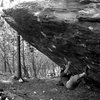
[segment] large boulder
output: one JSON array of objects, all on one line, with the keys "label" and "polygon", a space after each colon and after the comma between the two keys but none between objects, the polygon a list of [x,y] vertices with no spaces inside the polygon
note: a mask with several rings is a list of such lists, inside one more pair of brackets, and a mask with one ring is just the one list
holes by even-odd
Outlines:
[{"label": "large boulder", "polygon": [[99,12],[100,5],[97,3],[84,4],[77,1],[79,0],[44,0],[40,1],[38,0],[38,1],[22,3],[15,6],[15,7],[6,10],[2,10],[5,12],[2,16],[8,23],[11,27],[15,29],[23,38],[36,48],[47,56],[57,64],[61,67],[65,67],[67,65],[67,61],[70,61],[71,63],[69,70],[70,71],[75,74],[83,72],[84,69],[87,65],[90,69],[89,74],[89,76],[98,81],[100,81],[100,22],[100,10]]}]

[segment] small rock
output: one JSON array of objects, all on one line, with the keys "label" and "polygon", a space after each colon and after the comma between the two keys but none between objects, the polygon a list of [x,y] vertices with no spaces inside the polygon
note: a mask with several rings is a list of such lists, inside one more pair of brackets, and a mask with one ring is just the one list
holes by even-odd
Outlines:
[{"label": "small rock", "polygon": [[54,88],[50,90],[50,91],[54,92],[58,90],[56,88]]},{"label": "small rock", "polygon": [[9,100],[7,97],[5,100]]},{"label": "small rock", "polygon": [[45,93],[45,91],[42,92]]},{"label": "small rock", "polygon": [[35,90],[34,93],[35,94],[37,94]]},{"label": "small rock", "polygon": [[22,82],[23,82],[23,80],[21,78],[17,81]]},{"label": "small rock", "polygon": [[93,28],[92,26],[91,26],[88,27],[92,32]]}]

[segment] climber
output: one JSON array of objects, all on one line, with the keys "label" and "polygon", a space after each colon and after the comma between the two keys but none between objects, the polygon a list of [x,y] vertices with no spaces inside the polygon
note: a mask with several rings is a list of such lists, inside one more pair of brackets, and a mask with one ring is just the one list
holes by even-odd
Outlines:
[{"label": "climber", "polygon": [[65,70],[61,70],[61,75],[60,79],[61,77],[60,81],[60,85],[66,86],[67,89],[75,89],[79,84],[84,76],[86,76],[88,70],[87,66],[85,70],[85,71],[79,74],[73,75],[71,74],[73,73],[68,73],[68,71],[70,64],[69,66],[70,62],[67,67],[66,65],[66,67]]},{"label": "climber", "polygon": [[70,72],[68,75],[68,71],[70,63],[69,61],[68,64],[64,67],[66,68],[61,68],[60,76],[60,80],[57,85],[64,86],[64,83],[69,80],[72,74]]},{"label": "climber", "polygon": [[78,86],[81,81],[81,79],[85,76],[85,72],[84,72],[80,74],[72,75],[69,80],[65,83],[66,88],[69,89],[74,89]]}]

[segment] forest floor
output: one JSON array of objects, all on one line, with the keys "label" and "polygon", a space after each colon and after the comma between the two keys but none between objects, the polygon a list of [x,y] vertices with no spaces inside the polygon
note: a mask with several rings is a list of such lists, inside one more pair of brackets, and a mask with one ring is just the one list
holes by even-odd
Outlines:
[{"label": "forest floor", "polygon": [[100,93],[91,91],[84,86],[80,86],[74,90],[68,90],[64,87],[63,86],[59,86],[57,85],[58,79],[54,78],[56,79],[32,79],[26,82],[22,83],[16,82],[13,84],[6,84],[0,83],[0,89],[4,89],[5,93],[10,97],[14,99],[12,100],[100,100]]}]

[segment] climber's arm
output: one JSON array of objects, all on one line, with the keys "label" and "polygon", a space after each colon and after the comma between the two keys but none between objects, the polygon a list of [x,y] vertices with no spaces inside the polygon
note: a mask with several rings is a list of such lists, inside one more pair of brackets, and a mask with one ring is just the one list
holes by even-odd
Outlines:
[{"label": "climber's arm", "polygon": [[69,63],[65,66],[66,68],[64,71],[64,73],[67,73],[68,70],[70,65],[70,62],[67,62]]}]

